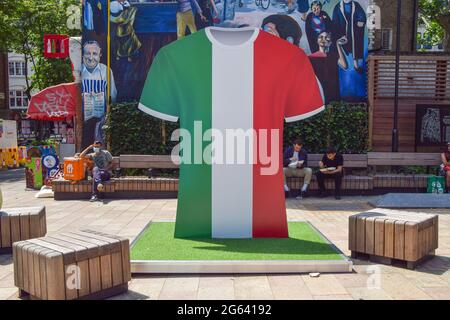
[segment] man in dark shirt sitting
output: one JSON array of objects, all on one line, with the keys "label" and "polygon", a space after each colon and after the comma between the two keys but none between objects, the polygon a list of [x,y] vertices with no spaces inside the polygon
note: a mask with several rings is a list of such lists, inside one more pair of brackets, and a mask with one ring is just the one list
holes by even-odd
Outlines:
[{"label": "man in dark shirt sitting", "polygon": [[[95,141],[92,145],[88,146],[79,156],[81,158],[86,157],[94,162],[94,167],[92,171],[93,183],[93,192],[90,201],[93,202],[98,200],[99,192],[103,192],[103,186],[102,182],[109,181],[111,176],[109,171],[113,168],[113,158],[110,152],[106,150],[102,149],[102,141]],[[87,153],[92,149],[94,151],[91,153]]]},{"label": "man in dark shirt sitting", "polygon": [[343,167],[344,163],[343,156],[337,152],[334,147],[329,147],[324,155],[322,159],[319,163],[320,170],[316,174],[319,186],[319,196],[326,197],[325,179],[334,179],[335,183],[335,197],[337,200],[341,199],[341,187],[343,175]]},{"label": "man in dark shirt sitting", "polygon": [[283,157],[284,188],[286,193],[290,191],[286,181],[286,177],[304,177],[304,183],[297,197],[298,200],[304,197],[306,193],[312,177],[312,169],[307,167],[308,161],[308,156],[307,152],[303,147],[303,143],[300,139],[296,139],[293,143],[294,145],[285,150]]}]

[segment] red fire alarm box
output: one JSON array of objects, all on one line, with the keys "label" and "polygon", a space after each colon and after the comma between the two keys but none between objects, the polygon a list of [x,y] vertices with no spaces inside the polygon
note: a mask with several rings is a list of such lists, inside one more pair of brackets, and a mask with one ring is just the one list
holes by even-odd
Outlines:
[{"label": "red fire alarm box", "polygon": [[65,58],[69,56],[69,37],[66,35],[44,35],[44,57],[49,58]]}]

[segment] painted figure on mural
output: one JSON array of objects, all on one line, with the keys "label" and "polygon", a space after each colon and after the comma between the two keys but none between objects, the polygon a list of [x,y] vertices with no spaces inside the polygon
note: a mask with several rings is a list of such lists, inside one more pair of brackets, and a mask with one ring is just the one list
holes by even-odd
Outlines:
[{"label": "painted figure on mural", "polygon": [[341,0],[335,7],[333,11],[333,33],[334,39],[338,39],[344,36],[347,38],[347,42],[344,48],[347,54],[352,54],[354,62],[355,71],[362,72],[361,64],[363,64],[364,54],[364,44],[365,28],[367,20],[366,14],[363,8],[357,1],[349,0]]},{"label": "painted figure on mural", "polygon": [[421,142],[429,142],[434,143],[441,142],[441,135],[440,114],[440,110],[437,108],[428,108],[425,114],[422,119],[421,134]]},{"label": "painted figure on mural", "polygon": [[286,40],[294,45],[299,46],[300,40],[302,36],[302,32],[300,27],[296,20],[288,15],[276,14],[275,15],[271,15],[265,18],[262,23],[262,29],[267,32]]},{"label": "painted figure on mural", "polygon": [[[91,141],[93,139],[104,141],[103,127],[106,110],[107,94],[108,91],[107,86],[107,65],[100,63],[102,54],[100,45],[95,41],[86,41],[83,47],[82,85],[82,92],[84,111],[84,119],[85,133],[83,140]],[[117,94],[113,73],[111,69],[110,76],[110,92],[111,102],[115,102]]]},{"label": "painted figure on mural", "polygon": [[215,0],[198,0],[198,3],[202,13],[206,20],[203,20],[199,12],[196,13],[195,17],[195,21],[197,29],[203,29],[207,27],[215,25],[214,24],[214,20],[218,18],[219,16],[219,12],[215,4]]},{"label": "painted figure on mural", "polygon": [[98,34],[104,34],[105,29],[104,21],[102,13],[103,7],[101,0],[82,0],[83,9],[83,23],[85,30],[90,31],[94,31]]},{"label": "painted figure on mural", "polygon": [[305,24],[305,30],[309,44],[310,50],[313,53],[319,50],[319,47],[317,42],[317,38],[319,34],[327,30],[332,30],[332,23],[331,19],[327,13],[323,9],[323,4],[319,1],[312,1],[311,4],[311,12],[307,16]]},{"label": "painted figure on mural", "polygon": [[207,18],[204,16],[203,12],[198,3],[197,0],[177,0],[178,6],[176,15],[177,27],[177,35],[178,39],[185,37],[186,27],[188,27],[190,32],[193,33],[197,31],[197,28],[195,22],[195,14],[199,15],[201,21],[206,22]]},{"label": "painted figure on mural", "polygon": [[130,63],[132,61],[132,57],[137,55],[142,44],[135,33],[134,25],[137,8],[130,5],[129,1],[125,0],[119,0],[110,2],[111,20],[113,29],[114,39],[113,45],[117,60],[126,57]]},{"label": "painted figure on mural", "polygon": [[347,41],[345,35],[336,41],[335,45],[333,45],[331,32],[326,30],[322,32],[317,36],[316,41],[318,48],[318,50],[312,53],[309,57],[317,77],[322,86],[325,99],[325,103],[327,103],[340,100],[339,67],[346,71],[348,67],[347,60],[343,48]]},{"label": "painted figure on mural", "polygon": [[297,0],[297,11],[300,13],[301,17],[302,20],[305,21],[307,17],[307,14],[310,8],[309,1],[310,0]]}]

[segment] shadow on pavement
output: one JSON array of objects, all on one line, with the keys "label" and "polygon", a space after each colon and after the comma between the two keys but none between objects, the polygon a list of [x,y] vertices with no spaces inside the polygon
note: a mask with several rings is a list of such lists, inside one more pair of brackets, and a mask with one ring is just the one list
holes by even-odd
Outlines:
[{"label": "shadow on pavement", "polygon": [[0,170],[0,182],[4,183],[7,182],[13,182],[24,181],[25,179],[25,170],[22,168],[17,168],[19,169]]}]

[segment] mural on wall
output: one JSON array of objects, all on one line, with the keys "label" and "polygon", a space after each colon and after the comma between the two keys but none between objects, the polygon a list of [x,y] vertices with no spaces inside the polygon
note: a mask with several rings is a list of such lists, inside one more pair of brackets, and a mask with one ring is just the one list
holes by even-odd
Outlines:
[{"label": "mural on wall", "polygon": [[[83,117],[84,118],[82,147],[90,145],[95,140],[105,141],[103,126],[105,122],[108,94],[107,47],[106,48],[107,38],[108,0],[83,0],[83,28],[81,79],[82,85]],[[111,101],[115,102],[117,94],[114,77],[114,73],[111,69],[110,74],[110,87],[109,89]]]},{"label": "mural on wall", "polygon": [[[368,52],[368,39],[366,11],[369,0],[198,0],[156,1],[152,0],[119,0],[110,2],[111,39],[111,101],[135,101],[139,99],[147,74],[153,59],[159,49],[167,44],[193,32],[212,25],[235,28],[252,26],[260,28],[282,38],[303,49],[312,62],[316,75],[322,86],[326,102],[341,100],[348,101],[364,101],[366,97],[366,66],[365,62]],[[92,136],[102,135],[101,128],[105,109],[100,107],[106,100],[106,71],[104,67],[106,63],[107,0],[84,0],[83,75],[83,95],[85,106],[85,119]]]},{"label": "mural on wall", "polygon": [[443,146],[446,142],[450,141],[450,105],[416,105],[416,146]]}]

